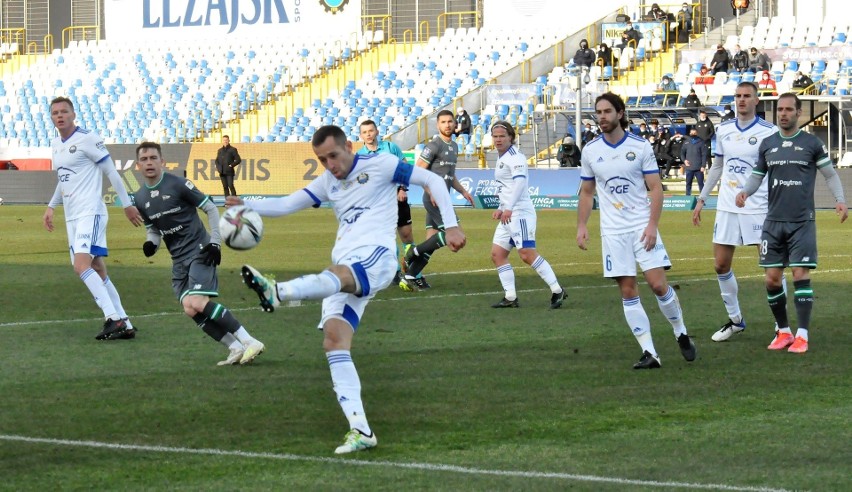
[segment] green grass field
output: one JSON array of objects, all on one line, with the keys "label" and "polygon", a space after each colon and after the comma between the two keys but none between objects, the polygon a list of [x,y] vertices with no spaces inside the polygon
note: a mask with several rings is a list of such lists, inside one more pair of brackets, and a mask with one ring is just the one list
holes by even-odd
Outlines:
[{"label": "green grass field", "polygon": [[[686,364],[649,288],[641,291],[664,367],[655,371],[631,370],[641,351],[624,322],[618,289],[601,275],[600,240],[594,236],[590,252],[579,251],[575,243],[576,213],[552,211],[539,213],[538,246],[570,294],[562,310],[548,310],[549,292],[534,272],[513,256],[522,309],[498,311],[488,307],[503,295],[488,255],[494,224],[485,210],[460,210],[469,245],[457,254],[440,250],[427,271],[433,290],[412,295],[389,287],[368,308],[353,346],[368,416],[380,442],[376,449],[337,459],[332,453],[348,429],[334,396],[318,330],[319,303],[313,302],[267,314],[258,309],[255,296],[240,282],[239,265],[249,263],[280,278],[320,271],[327,264],[336,224],[327,208],[268,221],[262,246],[247,252],[226,251],[220,271],[221,300],[268,349],[249,367],[217,367],[227,350],[202,334],[182,312],[170,289],[170,259],[163,251],[149,260],[140,253],[144,235],[115,210],[111,214],[108,268],[140,333],[134,341],[96,342],[101,314],[70,266],[64,228],[48,234],[41,226],[42,207],[4,206],[0,208],[0,290],[0,490],[638,490],[852,490],[850,358],[850,228],[829,211],[819,213],[820,268],[812,277],[816,297],[809,353],[802,355],[769,352],[773,324],[754,248],[741,248],[734,263],[749,329],[726,343],[712,343],[710,336],[726,318],[712,266],[712,212],[697,229],[685,212],[665,212],[660,230],[674,264],[668,278],[675,285],[700,357]],[[416,224],[422,223],[423,210],[414,210]]]}]

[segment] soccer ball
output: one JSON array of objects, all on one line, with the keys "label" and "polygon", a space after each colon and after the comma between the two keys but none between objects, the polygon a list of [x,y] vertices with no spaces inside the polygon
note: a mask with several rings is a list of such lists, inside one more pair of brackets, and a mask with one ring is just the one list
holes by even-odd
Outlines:
[{"label": "soccer ball", "polygon": [[260,215],[256,212],[243,205],[229,207],[220,218],[219,229],[225,244],[229,247],[236,250],[247,250],[255,247],[261,240],[263,233],[263,223]]}]

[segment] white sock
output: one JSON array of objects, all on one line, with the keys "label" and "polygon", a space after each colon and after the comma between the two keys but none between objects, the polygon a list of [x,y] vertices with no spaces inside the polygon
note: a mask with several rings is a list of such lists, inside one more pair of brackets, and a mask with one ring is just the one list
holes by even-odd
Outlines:
[{"label": "white sock", "polygon": [[126,322],[128,328],[132,328],[133,326],[128,317],[122,305],[119,294],[108,276],[103,283],[116,311],[116,314],[122,319],[128,318]]},{"label": "white sock", "polygon": [[504,297],[508,300],[515,300],[517,297],[515,285],[515,276],[511,264],[507,263],[507,264],[497,267],[498,276],[505,293]]},{"label": "white sock", "polygon": [[796,337],[800,337],[808,341],[808,329],[802,328],[798,328],[796,333]]},{"label": "white sock", "polygon": [[650,332],[650,322],[638,296],[630,299],[623,299],[623,309],[625,317],[630,328],[640,345],[643,351],[648,351],[656,357],[656,353]]},{"label": "white sock", "polygon": [[102,280],[94,269],[90,268],[80,274],[81,279],[89,290],[98,306],[102,309],[105,319],[111,319],[116,320],[120,319],[106,289]]},{"label": "white sock", "polygon": [[245,328],[241,326],[233,335],[241,344],[246,345],[256,340],[245,330]]},{"label": "white sock", "polygon": [[227,333],[221,338],[220,343],[230,349],[242,348],[242,345],[238,339],[231,333]]},{"label": "white sock", "polygon": [[333,386],[338,402],[350,424],[350,429],[357,429],[366,435],[372,435],[364,410],[361,398],[361,383],[349,350],[335,350],[326,353],[329,364]]},{"label": "white sock", "polygon": [[785,333],[791,335],[792,335],[792,331],[791,328],[787,327],[782,327],[784,328],[779,328],[777,331],[777,333]]},{"label": "white sock", "polygon": [[675,337],[688,333],[684,324],[682,310],[677,296],[673,288],[669,286],[668,291],[662,296],[657,296],[658,305],[661,311],[669,321],[673,328]]},{"label": "white sock", "polygon": [[555,274],[550,265],[542,256],[540,256],[534,260],[531,266],[547,284],[551,289],[552,293],[558,293],[562,291]]},{"label": "white sock", "polygon": [[323,299],[341,291],[341,286],[340,279],[330,271],[326,270],[318,274],[307,275],[285,282],[281,282],[277,284],[278,295],[280,300],[292,300]]},{"label": "white sock", "polygon": [[717,276],[722,298],[730,320],[738,324],[742,322],[742,316],[738,300],[738,284],[733,269],[728,272]]}]

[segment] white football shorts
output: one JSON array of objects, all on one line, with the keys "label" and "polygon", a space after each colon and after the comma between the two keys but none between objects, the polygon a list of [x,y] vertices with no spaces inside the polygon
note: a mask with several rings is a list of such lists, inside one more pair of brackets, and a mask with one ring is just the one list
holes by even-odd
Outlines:
[{"label": "white football shorts", "polygon": [[602,236],[602,248],[604,277],[608,278],[637,275],[636,263],[638,263],[643,272],[652,269],[672,266],[670,260],[658,230],[655,248],[647,252],[641,240],[643,229],[625,233]]},{"label": "white football shorts", "polygon": [[391,282],[397,269],[398,264],[394,252],[383,246],[363,246],[348,253],[338,264],[349,266],[361,289],[362,295],[340,292],[324,299],[322,306],[322,317],[318,329],[322,327],[328,319],[339,319],[349,323],[356,332],[366,306],[376,293],[387,287]]},{"label": "white football shorts", "polygon": [[66,227],[70,249],[71,261],[73,265],[75,254],[88,254],[93,257],[104,256],[108,256],[106,233],[108,221],[108,215],[92,215],[66,221]]},{"label": "white football shorts", "polygon": [[517,214],[513,214],[508,224],[499,223],[495,231],[492,242],[497,245],[506,250],[511,252],[512,248],[536,248],[535,237],[537,221],[535,213],[523,212]]},{"label": "white football shorts", "polygon": [[717,211],[715,220],[713,236],[713,243],[717,244],[737,246],[746,245],[755,245],[760,243],[763,225],[766,215],[764,214],[741,214],[724,211]]}]

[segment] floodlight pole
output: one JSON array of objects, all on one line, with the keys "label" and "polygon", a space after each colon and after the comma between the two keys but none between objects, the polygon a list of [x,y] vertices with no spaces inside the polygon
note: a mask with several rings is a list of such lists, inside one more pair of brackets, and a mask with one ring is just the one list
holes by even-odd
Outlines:
[{"label": "floodlight pole", "polygon": [[587,67],[580,67],[577,71],[576,87],[575,112],[575,133],[574,137],[576,146],[580,148],[582,144],[581,131],[582,124],[581,119],[581,103],[583,95],[583,89],[586,84],[590,83],[590,79]]}]

